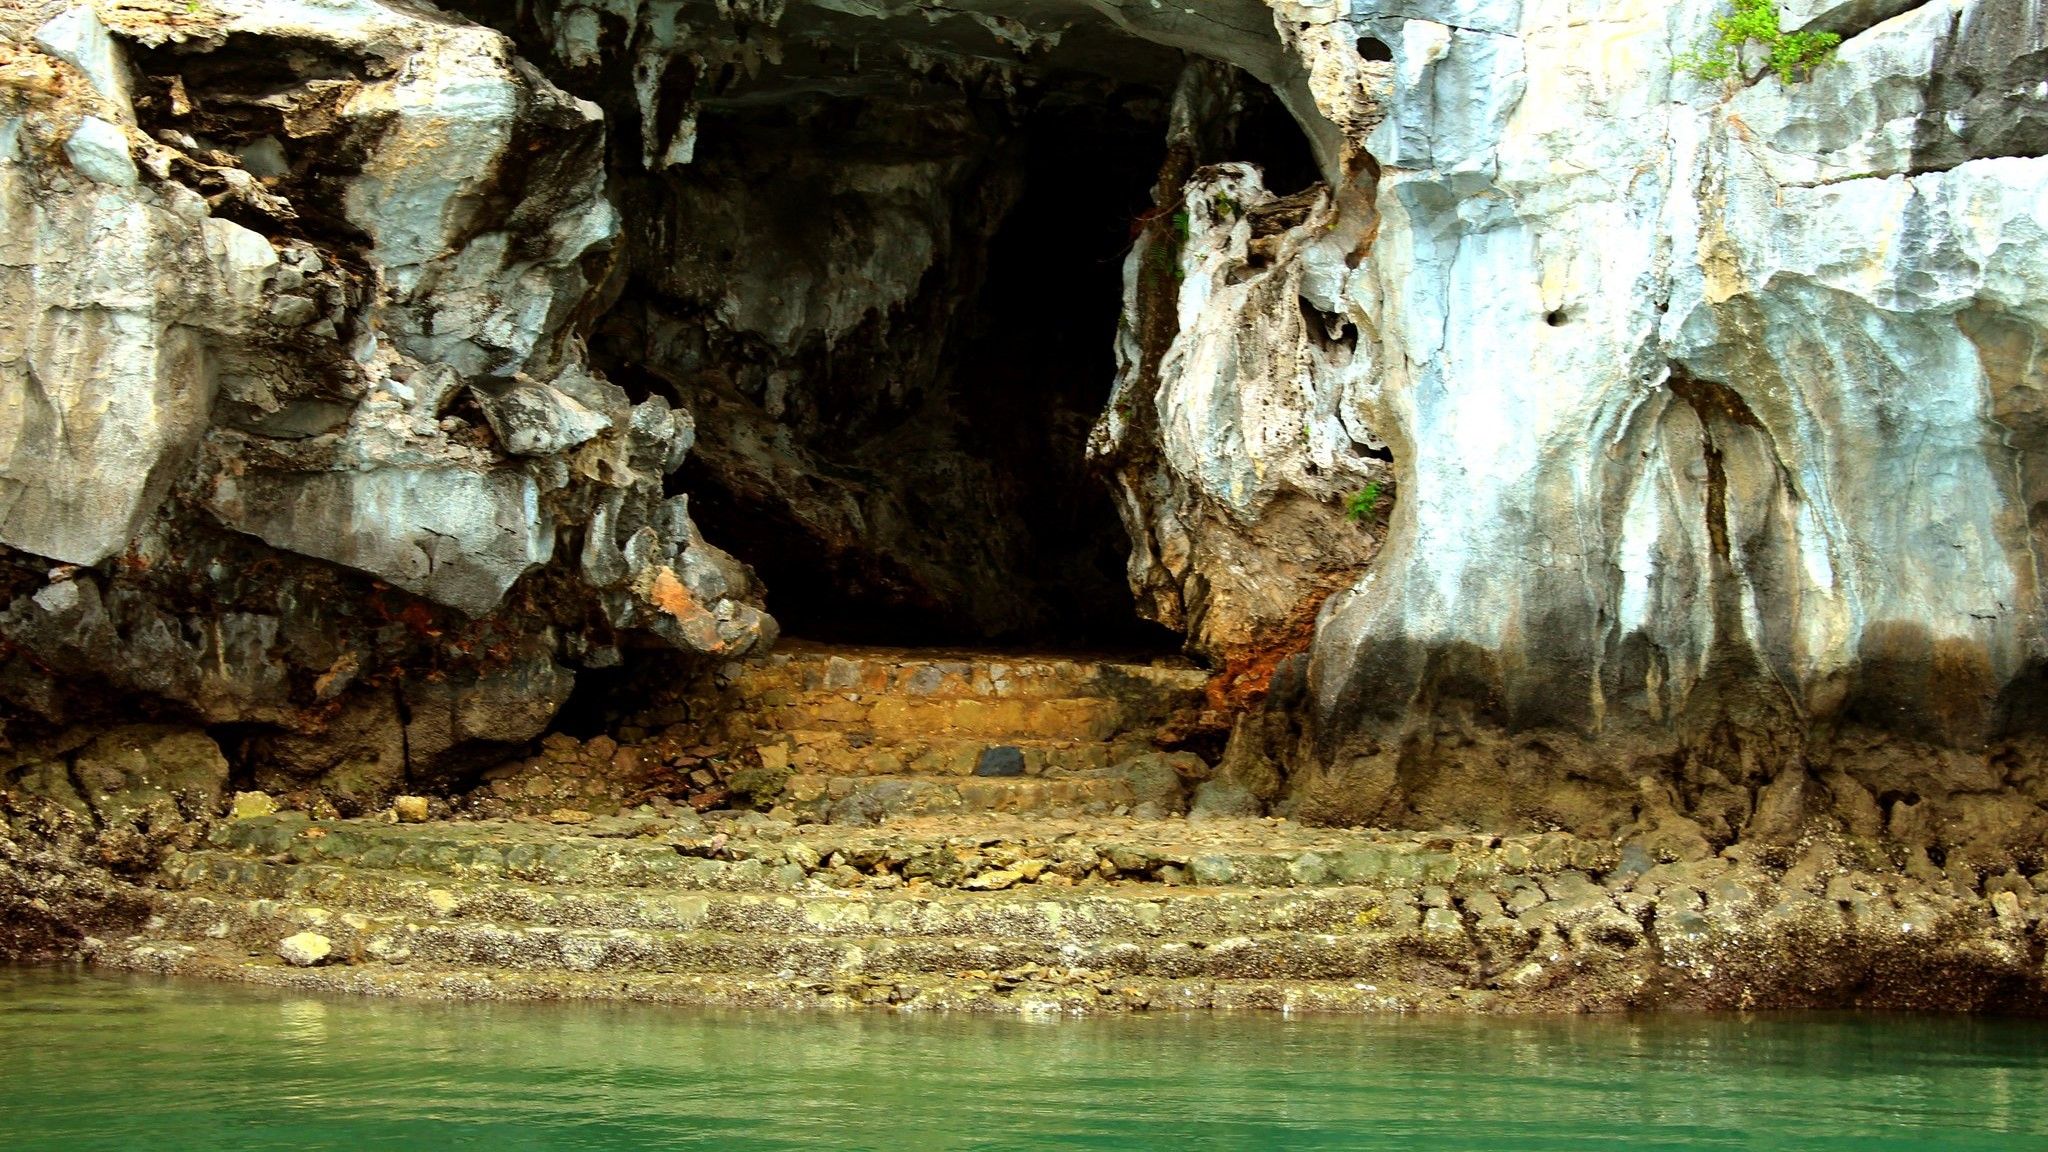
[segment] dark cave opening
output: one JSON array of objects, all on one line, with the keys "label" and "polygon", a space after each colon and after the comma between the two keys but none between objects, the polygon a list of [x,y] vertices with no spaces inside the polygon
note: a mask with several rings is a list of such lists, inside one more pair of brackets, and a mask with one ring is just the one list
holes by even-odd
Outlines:
[{"label": "dark cave opening", "polygon": [[[972,646],[1164,653],[1178,648],[1178,635],[1138,617],[1123,573],[1130,545],[1108,488],[1085,464],[1086,438],[1111,389],[1124,259],[1132,240],[1132,222],[1147,211],[1163,147],[1163,121],[1146,95],[1125,93],[1107,102],[1051,95],[990,144],[989,166],[1007,170],[1015,198],[977,251],[961,253],[954,271],[969,295],[951,316],[928,315],[938,347],[924,394],[882,414],[843,392],[874,393],[873,362],[843,354],[822,373],[817,392],[820,432],[830,439],[851,429],[866,439],[838,462],[851,482],[894,464],[913,472],[972,471],[973,484],[910,485],[900,493],[907,540],[970,568],[961,588],[933,587],[930,579],[886,571],[856,548],[835,556],[785,508],[730,483],[709,453],[692,458],[678,479],[706,536],[753,565],[769,589],[769,609],[792,635],[820,641],[915,646]],[[989,591],[1019,600],[1013,611],[975,602]],[[955,209],[965,218],[981,210],[970,194]]]},{"label": "dark cave opening", "polygon": [[1282,197],[1297,194],[1324,179],[1306,135],[1273,89],[1246,78],[1241,84],[1236,122],[1230,140],[1227,159],[1255,164],[1263,171],[1266,188]]},{"label": "dark cave opening", "polygon": [[[632,132],[614,132],[611,191],[626,220],[625,270],[590,339],[593,364],[634,394],[664,392],[695,416],[697,445],[671,480],[706,539],[754,568],[785,634],[815,641],[921,647],[1022,648],[1145,655],[1178,651],[1180,636],[1140,617],[1125,573],[1131,547],[1109,483],[1086,463],[1087,436],[1113,390],[1125,264],[1162,174],[1172,93],[1186,61],[1181,53],[1108,33],[1062,41],[1065,64],[1049,59],[1018,87],[865,68],[821,39],[729,90],[689,76],[696,139],[690,162],[647,172]],[[1240,75],[1228,121],[1204,135],[1230,144],[1215,157],[1259,164],[1275,192],[1294,193],[1321,178],[1304,133],[1269,87]]]},{"label": "dark cave opening", "polygon": [[1391,47],[1384,41],[1376,37],[1367,36],[1357,39],[1356,48],[1361,58],[1369,62],[1393,62],[1394,56]]}]

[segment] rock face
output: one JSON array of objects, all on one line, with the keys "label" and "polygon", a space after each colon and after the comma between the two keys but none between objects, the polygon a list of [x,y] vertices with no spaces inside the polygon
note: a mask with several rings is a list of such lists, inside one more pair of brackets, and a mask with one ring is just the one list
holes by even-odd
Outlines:
[{"label": "rock face", "polygon": [[2007,869],[2038,853],[2043,815],[2041,529],[2048,208],[2048,9],[2031,0],[1787,4],[1782,23],[1841,33],[1839,58],[1788,84],[1753,59],[1725,84],[1673,66],[1711,32],[1716,2],[1572,4],[1562,0],[1237,0],[1193,8],[1091,0],[458,4],[448,13],[364,3],[208,3],[193,12],[41,5],[0,16],[0,542],[8,547],[0,691],[24,713],[68,723],[95,697],[232,729],[257,785],[281,793],[311,778],[351,805],[433,787],[477,751],[538,736],[569,696],[577,669],[617,665],[637,635],[695,654],[746,655],[774,637],[754,575],[696,529],[756,561],[803,626],[868,639],[1112,638],[1124,591],[1217,670],[1210,705],[1244,713],[1212,796],[1334,823],[1534,828],[1652,840],[1681,855],[1827,828],[1937,869]]},{"label": "rock face", "polygon": [[2048,46],[2048,14],[2036,3],[1925,4],[1877,24],[1847,23],[1838,61],[1790,87],[1767,73],[1720,85],[1672,73],[1671,55],[1703,38],[1711,5],[1622,5],[1580,24],[1559,4],[1482,4],[1454,19],[1421,6],[1360,4],[1349,18],[1391,49],[1394,76],[1383,119],[1360,144],[1379,164],[1374,245],[1337,277],[1348,314],[1377,340],[1377,363],[1352,400],[1393,450],[1400,495],[1385,548],[1362,579],[1324,609],[1310,672],[1319,742],[1294,787],[1303,808],[1342,820],[1603,823],[1639,788],[1668,789],[1713,839],[1786,833],[1813,815],[1899,836],[1930,818],[1986,865],[2024,848],[2043,827],[2034,772],[2040,673],[2039,393],[2044,314],[2042,96],[2006,80]]},{"label": "rock face", "polygon": [[774,636],[749,572],[697,536],[684,499],[662,488],[691,443],[690,419],[659,396],[636,399],[585,370],[578,319],[619,229],[604,195],[600,111],[546,82],[497,33],[442,16],[372,4],[259,5],[230,2],[179,11],[34,5],[6,14],[0,57],[0,544],[6,545],[3,691],[22,713],[59,724],[93,719],[95,697],[119,710],[163,706],[191,721],[254,724],[272,769],[311,774],[344,770],[368,796],[471,745],[535,736],[567,695],[575,666],[616,663],[623,638],[644,633],[693,652],[734,655]]},{"label": "rock face", "polygon": [[1145,615],[1186,634],[1189,648],[1219,664],[1223,699],[1239,705],[1265,691],[1278,660],[1306,650],[1323,597],[1353,581],[1376,553],[1394,488],[1386,451],[1358,402],[1376,359],[1336,292],[1349,254],[1361,243],[1371,207],[1347,191],[1351,212],[1322,185],[1282,198],[1268,188],[1258,167],[1216,162],[1218,122],[1240,96],[1229,69],[1191,64],[1175,94],[1167,160],[1153,195],[1159,207],[1127,258],[1117,388],[1091,435],[1089,454],[1115,476],[1124,523],[1135,545],[1128,573]]}]

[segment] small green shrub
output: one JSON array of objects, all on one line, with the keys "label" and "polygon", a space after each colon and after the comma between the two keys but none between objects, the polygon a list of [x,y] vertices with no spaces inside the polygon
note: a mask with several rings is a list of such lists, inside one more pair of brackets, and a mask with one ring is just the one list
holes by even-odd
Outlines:
[{"label": "small green shrub", "polygon": [[1742,48],[1753,40],[1768,49],[1768,64],[1784,84],[1792,84],[1832,57],[1841,37],[1831,32],[1782,32],[1775,0],[1732,0],[1733,12],[1714,21],[1718,36],[1697,51],[1681,54],[1674,62],[1677,70],[1710,80],[1724,79],[1736,70]]},{"label": "small green shrub", "polygon": [[1351,496],[1347,504],[1346,516],[1351,523],[1361,523],[1374,514],[1382,494],[1382,485],[1378,482],[1371,482],[1364,488]]}]

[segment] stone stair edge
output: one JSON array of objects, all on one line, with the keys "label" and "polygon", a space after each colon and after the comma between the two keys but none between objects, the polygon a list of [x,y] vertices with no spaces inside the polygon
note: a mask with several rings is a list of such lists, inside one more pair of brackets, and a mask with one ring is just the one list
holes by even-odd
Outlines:
[{"label": "stone stair edge", "polygon": [[1169,883],[1144,879],[1122,879],[1072,887],[1024,884],[994,889],[935,884],[889,888],[664,888],[649,886],[549,883],[523,876],[439,873],[324,862],[273,862],[228,851],[210,850],[187,853],[165,866],[163,891],[176,896],[221,897],[234,900],[318,900],[310,885],[299,895],[278,896],[251,894],[248,883],[237,879],[188,878],[191,866],[216,863],[286,872],[318,873],[311,883],[379,880],[393,897],[443,892],[460,907],[508,897],[540,903],[647,903],[665,899],[715,905],[760,905],[794,910],[809,906],[878,908],[893,905],[956,909],[1054,906],[1083,912],[1125,907],[1226,903],[1287,905],[1293,908],[1360,901],[1392,902],[1439,881],[1388,879],[1389,883],[1339,881],[1296,885]]},{"label": "stone stair edge", "polygon": [[[657,816],[621,816],[588,825],[554,823],[530,818],[464,819],[407,823],[372,817],[316,818],[296,811],[226,819],[215,825],[206,848],[249,853],[261,847],[237,835],[303,837],[316,828],[321,836],[352,833],[434,847],[454,845],[610,847],[633,846],[653,851],[673,851],[678,837],[686,841],[725,834],[771,848],[791,840],[832,841],[835,848],[864,850],[939,846],[1012,844],[1025,848],[1066,845],[1170,851],[1188,848],[1282,856],[1362,850],[1464,857],[1529,854],[1529,866],[1514,864],[1507,871],[1606,870],[1616,846],[1563,833],[1532,832],[1512,835],[1414,832],[1405,830],[1292,828],[1296,840],[1275,845],[1275,818],[1233,818],[1201,822],[1110,818],[1049,818],[1044,822],[1007,818],[981,820],[965,817],[912,824],[892,822],[871,829],[817,824],[776,825],[765,819],[703,820],[690,825]],[[1191,846],[1183,838],[1198,833],[1205,843]],[[774,837],[756,831],[765,825],[775,829]]]},{"label": "stone stair edge", "polygon": [[1092,670],[1100,668],[1134,669],[1166,675],[1207,676],[1208,672],[1181,656],[1122,656],[1111,653],[1075,653],[933,648],[843,645],[796,639],[782,639],[768,653],[731,662],[741,668],[827,663],[835,659],[852,663],[908,668],[936,665],[944,667],[1002,667],[1008,670]]},{"label": "stone stair edge", "polygon": [[[340,904],[257,897],[229,897],[190,891],[158,894],[167,898],[157,911],[165,926],[181,921],[196,921],[212,915],[241,915],[244,930],[268,941],[281,931],[312,930],[360,936],[436,930],[516,934],[540,938],[625,939],[634,937],[745,940],[776,939],[852,945],[907,941],[975,947],[1003,942],[978,933],[888,929],[874,924],[848,924],[848,931],[831,931],[831,925],[816,924],[802,930],[683,925],[569,925],[489,915],[469,916],[456,911],[420,914],[390,910],[364,911]],[[1442,930],[1429,927],[1416,907],[1386,899],[1387,893],[1354,891],[1349,894],[1367,909],[1394,906],[1402,910],[1355,918],[1348,928],[1269,925],[1241,927],[1227,937],[1174,933],[1170,927],[1135,934],[1120,930],[1076,936],[1060,934],[1028,941],[1034,944],[1082,943],[1095,948],[1137,943],[1149,947],[1172,945],[1211,950],[1302,941],[1388,944],[1424,938]],[[1028,911],[1034,906],[1018,903],[1014,908]]]},{"label": "stone stair edge", "polygon": [[389,967],[332,966],[305,968],[173,942],[160,942],[157,953],[124,957],[106,955],[95,961],[100,967],[227,980],[298,991],[427,1000],[480,1000],[656,1003],[715,1009],[793,1008],[853,1011],[900,1005],[915,1010],[1010,1014],[1086,1014],[1103,1011],[1236,1011],[1346,1014],[1468,1007],[1481,1011],[1499,995],[1485,990],[1443,990],[1386,980],[1283,978],[1067,977],[1059,971],[1047,974],[1050,982],[1015,981],[1003,975],[984,981],[926,974],[894,976],[879,980],[853,976],[838,980],[689,973],[575,973],[547,970],[504,970],[427,962]]}]

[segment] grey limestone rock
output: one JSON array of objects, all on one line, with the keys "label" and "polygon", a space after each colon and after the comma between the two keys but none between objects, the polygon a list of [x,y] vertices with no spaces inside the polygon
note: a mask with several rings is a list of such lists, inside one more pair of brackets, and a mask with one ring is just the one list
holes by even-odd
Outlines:
[{"label": "grey limestone rock", "polygon": [[610,419],[548,385],[522,385],[500,393],[480,393],[481,403],[494,431],[509,453],[516,456],[552,456],[572,449],[611,429]]},{"label": "grey limestone rock", "polygon": [[134,187],[139,179],[139,172],[130,154],[125,133],[117,126],[95,116],[86,116],[65,143],[65,154],[79,173],[96,182],[120,188]]}]

